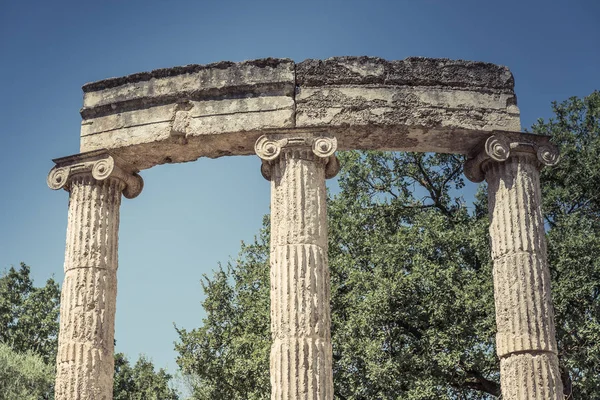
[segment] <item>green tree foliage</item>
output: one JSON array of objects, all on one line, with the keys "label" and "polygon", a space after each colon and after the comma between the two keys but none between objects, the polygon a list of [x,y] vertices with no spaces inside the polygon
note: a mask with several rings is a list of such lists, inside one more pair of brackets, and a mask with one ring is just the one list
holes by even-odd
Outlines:
[{"label": "green tree foliage", "polygon": [[46,363],[54,363],[56,356],[56,346],[59,327],[58,318],[59,314],[60,292],[58,284],[52,279],[48,279],[44,287],[34,287],[30,274],[30,267],[22,263],[17,271],[13,266],[0,277],[0,342],[8,344],[15,352],[23,352],[30,351],[41,356]]},{"label": "green tree foliage", "polygon": [[169,387],[169,383],[172,377],[163,369],[155,370],[153,363],[143,356],[140,357],[133,367],[122,352],[115,354],[115,375],[113,396],[114,400],[178,400],[179,396],[175,390]]},{"label": "green tree foliage", "polygon": [[269,272],[267,267],[268,247],[268,238],[266,230],[262,230],[260,241],[250,245],[242,244],[242,252],[244,259],[239,265],[244,267],[222,269],[216,273],[213,279],[206,279],[203,283],[203,289],[207,296],[203,304],[207,314],[204,326],[189,332],[183,329],[178,330],[182,341],[175,346],[181,355],[178,362],[183,371],[192,375],[191,386],[196,398],[216,400],[230,400],[237,399],[252,400],[263,399],[270,390],[268,370],[269,366],[268,356],[270,347],[269,316]]},{"label": "green tree foliage", "polygon": [[[332,283],[332,331],[335,393],[337,399],[492,399],[499,395],[499,364],[495,355],[493,294],[485,185],[480,189],[473,204],[465,202],[460,191],[464,185],[461,156],[408,153],[350,152],[339,154],[343,167],[339,177],[340,193],[329,202],[329,254]],[[600,171],[596,165],[600,157],[600,94],[596,92],[584,99],[573,98],[553,106],[555,118],[534,124],[533,132],[550,135],[563,154],[560,165],[543,171],[542,182],[561,366],[567,394],[580,398],[594,398],[600,391],[600,300]],[[203,283],[207,316],[199,329],[179,330],[178,362],[184,373],[194,376],[194,398],[199,399],[268,399],[269,319],[268,220],[252,245],[243,245],[238,262],[220,269]]]},{"label": "green tree foliage", "polygon": [[34,400],[49,399],[53,398],[53,393],[54,373],[53,368],[46,364],[41,356],[30,351],[24,352],[16,352],[4,343],[0,343],[0,400]]},{"label": "green tree foliage", "polygon": [[[12,267],[0,276],[0,400],[31,399],[51,399],[53,394],[54,373],[59,327],[60,291],[58,285],[53,279],[49,279],[44,287],[34,287],[29,267],[22,263],[18,270]],[[178,400],[177,392],[169,387],[172,377],[162,369],[155,371],[154,365],[142,355],[132,368],[124,355],[119,353],[115,355],[115,381],[114,386],[115,400],[125,399],[130,400]]]},{"label": "green tree foliage", "polygon": [[563,370],[563,379],[567,390],[572,389],[572,398],[597,398],[600,392],[600,286],[600,169],[597,165],[600,161],[600,92],[596,91],[584,98],[572,98],[561,103],[552,103],[554,117],[548,121],[539,120],[533,127],[533,132],[552,136],[554,143],[560,147],[561,161],[556,167],[542,170],[544,210],[548,228],[549,254],[560,358]]}]

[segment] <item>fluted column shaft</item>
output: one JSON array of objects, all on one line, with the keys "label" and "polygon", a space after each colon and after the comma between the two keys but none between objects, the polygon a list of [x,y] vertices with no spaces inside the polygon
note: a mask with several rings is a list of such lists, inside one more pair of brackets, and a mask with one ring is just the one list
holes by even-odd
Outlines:
[{"label": "fluted column shaft", "polygon": [[332,353],[330,330],[330,281],[327,258],[326,177],[338,161],[331,155],[335,149],[335,141],[325,156],[311,148],[312,139],[296,143],[280,145],[277,156],[263,165],[263,171],[271,181],[271,242],[270,259],[272,348],[270,357],[271,371],[272,400],[333,400]]},{"label": "fluted column shaft", "polygon": [[559,370],[551,294],[544,225],[541,209],[541,192],[539,178],[539,170],[543,164],[552,165],[558,161],[557,156],[549,158],[548,148],[539,149],[527,143],[512,143],[504,138],[495,143],[489,140],[487,150],[493,157],[480,165],[488,185],[488,198],[492,252],[497,332],[496,340],[497,352],[500,359],[502,397],[506,400],[530,400],[563,399],[563,388]]},{"label": "fluted column shaft", "polygon": [[[119,208],[123,191],[128,188],[126,174],[115,166],[113,157],[97,157],[93,161],[81,162],[64,167],[54,167],[47,182],[54,190],[64,186],[70,193],[64,270],[65,275],[62,287],[55,393],[55,400],[109,400],[113,398],[114,352],[114,333],[117,287]],[[141,190],[141,179],[132,179],[138,184],[135,195]]]},{"label": "fluted column shaft", "polygon": [[114,364],[114,323],[116,308],[117,280],[117,259],[119,212],[123,183],[116,179],[108,179],[97,183],[91,176],[81,175],[73,179],[71,186],[65,259],[65,275],[62,289],[59,343],[55,395],[55,399],[112,399]]}]

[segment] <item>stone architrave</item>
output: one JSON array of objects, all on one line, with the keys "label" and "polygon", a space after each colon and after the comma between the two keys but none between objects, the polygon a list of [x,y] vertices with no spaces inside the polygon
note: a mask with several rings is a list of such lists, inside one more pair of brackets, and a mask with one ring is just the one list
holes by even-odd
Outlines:
[{"label": "stone architrave", "polygon": [[549,145],[541,145],[500,135],[495,135],[488,138],[482,148],[478,149],[465,166],[465,175],[474,182],[487,181],[490,222],[497,331],[496,344],[501,367],[502,398],[506,400],[534,400],[563,399],[563,389],[558,362],[553,309],[552,305],[544,226],[541,210],[541,192],[539,180],[540,167],[555,165],[559,159],[557,150]]},{"label": "stone architrave", "polygon": [[335,57],[324,60],[307,60],[297,63],[289,59],[268,58],[235,63],[226,61],[205,65],[191,65],[161,69],[93,82],[84,86],[80,148],[82,152],[100,149],[108,149],[140,170],[166,163],[188,162],[203,157],[216,157],[254,154],[254,145],[260,136],[271,133],[297,135],[299,130],[304,133],[325,132],[336,137],[339,151],[352,149],[455,153],[466,154],[492,131],[521,131],[513,74],[506,67],[482,62],[414,57],[390,61],[373,57]]},{"label": "stone architrave", "polygon": [[264,177],[271,182],[271,242],[270,251],[271,321],[272,343],[270,360],[271,400],[333,400],[332,351],[330,331],[330,280],[327,256],[326,179],[335,176],[340,168],[334,153],[338,146],[334,137],[305,135],[292,137],[278,136],[261,136],[255,144],[255,152],[263,161],[261,171]]},{"label": "stone architrave", "polygon": [[47,182],[50,188],[57,190],[63,188],[70,192],[64,271],[65,275],[62,287],[55,394],[55,400],[95,399],[112,400],[114,367],[114,329],[117,287],[119,207],[122,193],[129,198],[135,197],[142,191],[143,181],[136,173],[106,151],[93,151],[54,160],[56,165],[50,172]]}]

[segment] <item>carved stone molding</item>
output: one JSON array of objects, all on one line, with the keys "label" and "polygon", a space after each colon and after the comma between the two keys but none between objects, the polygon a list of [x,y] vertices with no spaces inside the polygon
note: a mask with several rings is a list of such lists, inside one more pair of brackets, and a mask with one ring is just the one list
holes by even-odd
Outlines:
[{"label": "carved stone molding", "polygon": [[485,167],[488,162],[505,162],[513,155],[521,153],[535,155],[538,163],[538,168],[545,166],[555,166],[559,161],[560,157],[557,148],[549,144],[541,145],[532,142],[511,140],[509,137],[501,134],[494,134],[485,141],[482,146],[477,147],[465,164],[464,169],[465,176],[470,180],[477,183],[485,180]]},{"label": "carved stone molding", "polygon": [[280,137],[267,135],[263,135],[255,142],[255,152],[262,160],[261,173],[265,179],[271,180],[272,163],[284,154],[293,154],[297,157],[302,158],[322,160],[325,164],[325,177],[328,179],[332,178],[338,173],[340,168],[338,160],[334,153],[337,149],[337,141],[336,137],[322,136]]},{"label": "carved stone molding", "polygon": [[130,199],[137,197],[141,192],[143,188],[143,179],[138,175],[136,170],[106,150],[98,150],[55,159],[53,160],[56,164],[51,170],[47,178],[47,184],[51,189],[56,190],[63,188],[69,192],[71,178],[79,174],[90,174],[96,181],[102,181],[111,178],[119,179],[126,185],[122,195]]}]

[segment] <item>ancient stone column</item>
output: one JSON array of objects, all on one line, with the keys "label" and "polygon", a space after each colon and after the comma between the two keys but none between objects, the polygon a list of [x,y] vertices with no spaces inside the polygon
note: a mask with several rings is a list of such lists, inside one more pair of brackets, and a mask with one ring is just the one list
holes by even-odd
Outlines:
[{"label": "ancient stone column", "polygon": [[108,400],[113,398],[114,347],[114,329],[117,287],[119,207],[122,193],[129,198],[137,196],[142,191],[143,181],[132,169],[106,151],[101,150],[53,160],[56,164],[48,176],[48,185],[53,189],[63,188],[70,192],[67,234],[64,269],[65,275],[62,287],[55,394],[55,400],[97,399]]},{"label": "ancient stone column", "polygon": [[488,194],[497,332],[496,340],[497,352],[500,359],[502,398],[506,400],[532,400],[563,399],[563,388],[558,363],[554,321],[543,217],[541,211],[541,192],[539,180],[539,169],[545,165],[555,165],[558,161],[558,152],[551,146],[539,146],[506,136],[494,135],[487,139],[483,148],[465,164],[465,173],[471,181],[480,182],[485,178],[488,184]]},{"label": "ancient stone column", "polygon": [[334,153],[337,147],[336,138],[309,135],[300,137],[261,136],[255,144],[255,151],[263,161],[261,171],[264,177],[271,182],[271,246],[270,251],[271,319],[272,343],[270,360],[271,400],[333,400],[332,353],[330,330],[330,280],[327,256],[326,179],[335,176],[340,168]]}]

